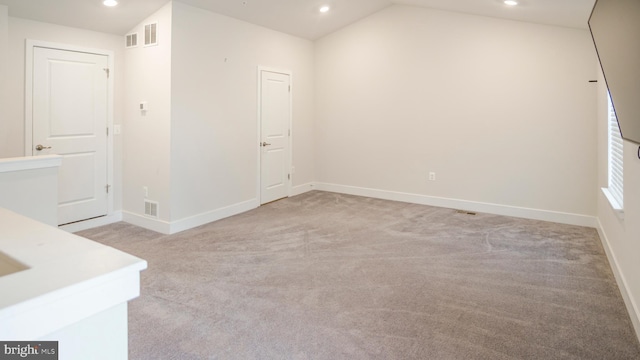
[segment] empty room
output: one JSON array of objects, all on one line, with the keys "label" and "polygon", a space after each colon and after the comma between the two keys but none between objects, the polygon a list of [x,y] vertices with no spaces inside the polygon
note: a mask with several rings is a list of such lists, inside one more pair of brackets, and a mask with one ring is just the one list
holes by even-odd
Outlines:
[{"label": "empty room", "polygon": [[640,7],[634,0],[179,0],[0,0],[0,359],[43,354],[70,359],[639,359],[640,353],[640,122],[636,117]]}]

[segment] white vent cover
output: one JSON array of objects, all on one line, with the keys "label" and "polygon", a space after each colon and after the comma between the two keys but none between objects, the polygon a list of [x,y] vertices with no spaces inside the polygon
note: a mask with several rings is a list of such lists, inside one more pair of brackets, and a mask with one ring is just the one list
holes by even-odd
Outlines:
[{"label": "white vent cover", "polygon": [[138,43],[138,35],[137,33],[133,33],[131,34],[127,34],[126,37],[126,45],[125,43],[126,48],[128,48],[137,47]]},{"label": "white vent cover", "polygon": [[158,45],[157,28],[158,23],[149,23],[151,24],[146,24],[144,27],[145,31],[144,40],[144,44],[145,46],[149,46]]},{"label": "white vent cover", "polygon": [[146,216],[157,218],[158,216],[158,203],[153,201],[145,200],[144,205],[145,203],[145,212],[144,212]]}]

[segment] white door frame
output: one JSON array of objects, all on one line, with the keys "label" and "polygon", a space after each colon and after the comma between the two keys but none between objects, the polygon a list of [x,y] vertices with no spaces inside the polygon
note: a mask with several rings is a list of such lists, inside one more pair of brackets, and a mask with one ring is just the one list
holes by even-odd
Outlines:
[{"label": "white door frame", "polygon": [[65,44],[28,39],[26,41],[25,66],[25,132],[24,136],[25,144],[25,156],[32,156],[33,146],[33,56],[35,47],[48,48],[53,49],[87,53],[107,56],[110,73],[107,81],[108,85],[107,96],[107,126],[109,129],[109,135],[107,138],[107,180],[113,191],[109,191],[107,202],[107,216],[113,215],[113,202],[115,189],[113,189],[114,182],[113,169],[113,119],[114,107],[113,103],[114,93],[114,55],[113,51],[92,48],[88,48]]},{"label": "white door frame", "polygon": [[257,122],[257,138],[255,144],[257,151],[257,173],[256,190],[258,206],[261,206],[261,147],[257,144],[260,144],[262,140],[261,116],[262,112],[261,99],[262,101],[262,72],[265,71],[288,75],[290,83],[291,89],[289,93],[289,102],[290,106],[289,111],[289,128],[291,132],[289,138],[289,157],[288,166],[290,178],[287,182],[287,197],[291,197],[291,193],[293,178],[292,170],[293,160],[293,138],[294,134],[292,125],[293,121],[293,105],[292,96],[294,88],[293,83],[293,75],[292,71],[267,67],[263,66],[258,66],[257,71]]}]

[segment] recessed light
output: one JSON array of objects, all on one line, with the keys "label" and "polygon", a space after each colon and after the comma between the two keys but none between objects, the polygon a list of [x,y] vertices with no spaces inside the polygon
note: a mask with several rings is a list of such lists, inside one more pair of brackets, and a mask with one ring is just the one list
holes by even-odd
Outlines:
[{"label": "recessed light", "polygon": [[514,0],[505,0],[504,3],[505,4],[509,6],[514,6],[518,5],[518,2]]},{"label": "recessed light", "polygon": [[103,3],[105,6],[112,7],[117,5],[119,3],[115,0],[104,0]]},{"label": "recessed light", "polygon": [[323,6],[318,10],[322,13],[325,13],[329,11],[330,9],[330,7],[326,5],[324,6]]}]

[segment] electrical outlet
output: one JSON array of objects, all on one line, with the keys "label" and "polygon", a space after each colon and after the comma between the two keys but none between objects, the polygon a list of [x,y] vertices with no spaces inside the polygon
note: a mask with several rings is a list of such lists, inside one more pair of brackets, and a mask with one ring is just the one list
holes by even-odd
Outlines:
[{"label": "electrical outlet", "polygon": [[120,135],[121,133],[121,125],[119,124],[114,124],[114,135]]},{"label": "electrical outlet", "polygon": [[147,186],[143,186],[142,188],[143,190],[143,194],[146,199],[149,195],[148,191],[148,187]]},{"label": "electrical outlet", "polygon": [[295,174],[295,166],[292,166],[291,169],[291,173],[294,174]]},{"label": "electrical outlet", "polygon": [[429,181],[436,181],[436,173],[434,172],[429,172]]}]

